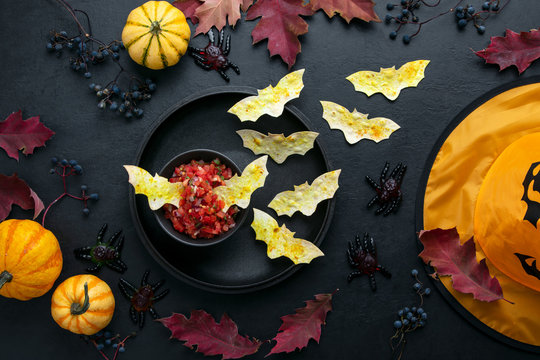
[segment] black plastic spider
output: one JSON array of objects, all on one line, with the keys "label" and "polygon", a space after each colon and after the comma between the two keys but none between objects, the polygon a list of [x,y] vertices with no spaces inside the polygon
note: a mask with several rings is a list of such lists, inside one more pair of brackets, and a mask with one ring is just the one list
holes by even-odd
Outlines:
[{"label": "black plastic spider", "polygon": [[373,179],[366,175],[366,179],[369,185],[376,191],[376,195],[370,200],[367,206],[369,208],[378,202],[379,207],[375,212],[376,216],[382,213],[386,216],[393,212],[396,212],[402,200],[401,184],[407,167],[400,162],[391,173],[389,178],[386,178],[390,163],[386,162],[380,177],[379,183],[376,183]]},{"label": "black plastic spider", "polygon": [[155,291],[164,283],[164,279],[159,281],[153,285],[148,284],[147,280],[149,275],[149,269],[143,275],[141,282],[141,287],[137,289],[130,283],[121,277],[119,281],[119,286],[122,293],[131,303],[130,310],[130,315],[133,322],[138,323],[140,328],[143,328],[145,317],[145,312],[148,311],[155,320],[159,317],[154,308],[154,303],[161,299],[169,293],[169,288],[155,296]]},{"label": "black plastic spider", "polygon": [[362,243],[360,237],[356,234],[355,243],[349,242],[349,247],[347,251],[348,259],[351,266],[358,270],[351,272],[348,276],[349,283],[355,277],[363,275],[369,275],[370,285],[373,291],[376,291],[376,283],[374,273],[378,271],[386,277],[391,279],[391,273],[378,263],[377,258],[376,247],[373,238],[371,238],[367,232],[364,236]]},{"label": "black plastic spider", "polygon": [[120,254],[124,240],[123,236],[118,240],[122,231],[121,230],[117,232],[107,241],[103,241],[103,238],[107,229],[107,224],[104,224],[98,233],[95,245],[78,248],[74,250],[75,257],[79,259],[92,261],[94,265],[86,269],[89,272],[95,272],[102,268],[103,264],[118,272],[124,273],[127,268],[126,264],[120,259]]},{"label": "black plastic spider", "polygon": [[196,64],[207,70],[216,70],[228,83],[230,79],[225,72],[230,66],[237,74],[240,74],[240,70],[238,66],[228,60],[227,56],[230,50],[230,35],[227,35],[225,42],[225,46],[223,49],[224,36],[223,29],[219,33],[218,43],[216,45],[213,30],[208,31],[209,42],[205,49],[189,47],[188,46],[189,54],[194,57]]}]

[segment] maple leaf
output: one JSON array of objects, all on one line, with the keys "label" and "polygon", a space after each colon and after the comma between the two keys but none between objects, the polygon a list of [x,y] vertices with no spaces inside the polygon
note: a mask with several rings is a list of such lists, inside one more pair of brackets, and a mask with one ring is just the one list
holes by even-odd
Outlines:
[{"label": "maple leaf", "polygon": [[315,300],[308,300],[305,307],[297,309],[295,314],[288,315],[281,317],[282,324],[278,331],[278,333],[274,339],[278,342],[266,356],[273,354],[285,352],[288,353],[293,351],[297,348],[300,349],[306,347],[310,339],[314,339],[318,344],[321,334],[321,327],[324,323],[328,312],[332,310],[332,306],[331,301],[334,294],[319,294],[315,296]]},{"label": "maple leaf", "polygon": [[268,48],[270,56],[279,55],[284,62],[288,64],[289,69],[294,65],[297,54],[301,52],[301,46],[297,36],[308,33],[308,24],[299,16],[312,16],[314,13],[311,3],[304,5],[302,0],[259,0],[248,10],[246,20],[253,20],[262,17],[255,27],[252,32],[253,45],[264,39],[268,39]]},{"label": "maple leaf", "polygon": [[233,27],[240,18],[240,6],[245,12],[253,2],[253,0],[205,0],[204,3],[195,9],[194,15],[198,20],[200,22],[195,32],[195,36],[201,33],[207,33],[214,25],[219,31],[228,23]]},{"label": "maple leaf", "polygon": [[213,317],[203,310],[192,310],[189,320],[182,314],[174,313],[169,317],[156,320],[160,322],[172,332],[171,337],[186,342],[183,344],[191,349],[196,345],[197,351],[207,355],[222,355],[222,359],[236,359],[257,352],[261,344],[259,340],[238,334],[238,327],[230,318],[227,314],[223,314],[220,323],[216,323]]},{"label": "maple leaf", "polygon": [[485,49],[475,52],[475,54],[484,59],[486,63],[495,64],[499,65],[500,71],[512,65],[516,66],[520,74],[529,67],[532,62],[540,57],[540,32],[537,28],[527,32],[522,32],[518,34],[507,28],[505,37],[491,37],[489,46]]},{"label": "maple leaf", "polygon": [[15,174],[8,176],[0,174],[0,221],[2,221],[8,216],[11,211],[12,205],[15,204],[26,210],[34,208],[34,220],[44,208],[44,204],[34,191],[21,179]]},{"label": "maple leaf", "polygon": [[9,115],[5,121],[0,122],[0,145],[6,152],[8,156],[17,160],[19,159],[18,150],[22,150],[24,155],[33,154],[34,148],[44,146],[45,142],[51,138],[55,133],[51,130],[43,125],[39,120],[39,116],[31,117],[25,120],[22,119],[22,111],[20,110]]},{"label": "maple leaf", "polygon": [[484,258],[479,263],[476,258],[476,252],[473,237],[461,245],[459,235],[455,227],[450,229],[436,229],[427,231],[423,230],[419,232],[419,238],[424,246],[424,250],[419,255],[425,263],[435,267],[438,275],[451,275],[454,289],[463,293],[471,293],[475,299],[482,301],[491,302],[497,300],[504,299],[502,289],[498,281],[495,277],[491,277]]},{"label": "maple leaf", "polygon": [[332,18],[337,13],[349,23],[354,18],[358,18],[367,22],[371,21],[380,22],[380,20],[374,10],[375,3],[371,0],[312,0],[310,1],[315,11],[322,9],[326,13],[328,17]]},{"label": "maple leaf", "polygon": [[203,2],[199,0],[177,0],[172,2],[172,5],[181,10],[186,18],[186,19],[190,19],[193,24],[198,24],[198,19],[196,15],[195,17],[195,12],[197,8],[203,4]]}]

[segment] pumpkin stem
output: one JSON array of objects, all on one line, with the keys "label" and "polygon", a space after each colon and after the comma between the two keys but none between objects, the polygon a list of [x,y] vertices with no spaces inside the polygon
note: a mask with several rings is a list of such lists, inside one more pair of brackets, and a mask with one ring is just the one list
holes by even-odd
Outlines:
[{"label": "pumpkin stem", "polygon": [[154,21],[151,23],[150,32],[154,35],[159,35],[161,33],[161,29],[160,22],[156,21]]},{"label": "pumpkin stem", "polygon": [[8,282],[12,281],[13,277],[8,271],[5,270],[0,273],[0,290],[6,282]]},{"label": "pumpkin stem", "polygon": [[70,310],[72,315],[81,315],[85,313],[89,308],[90,304],[88,292],[88,286],[86,282],[84,284],[84,290],[85,294],[84,301],[83,305],[82,305],[78,303],[73,303]]}]

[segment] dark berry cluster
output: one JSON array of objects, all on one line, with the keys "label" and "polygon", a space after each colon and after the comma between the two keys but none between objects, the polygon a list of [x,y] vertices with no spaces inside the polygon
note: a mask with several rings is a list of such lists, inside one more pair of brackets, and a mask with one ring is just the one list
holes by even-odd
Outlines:
[{"label": "dark berry cluster", "polygon": [[114,360],[118,358],[119,353],[124,353],[126,350],[126,346],[125,344],[128,339],[136,336],[136,333],[134,332],[122,339],[121,338],[120,334],[114,334],[110,331],[104,330],[90,336],[83,336],[84,340],[93,344],[97,350],[105,359],[109,360],[108,356],[104,352],[107,347],[113,349],[114,353],[113,357],[110,360]]},{"label": "dark berry cluster", "polygon": [[482,1],[481,8],[479,11],[472,5],[461,6],[462,0],[459,1],[455,8],[451,8],[446,11],[421,22],[419,18],[415,12],[423,6],[432,8],[440,5],[441,0],[435,0],[431,3],[425,0],[401,0],[399,4],[388,3],[386,7],[388,11],[398,10],[400,13],[395,16],[389,13],[385,17],[385,23],[390,24],[394,22],[398,25],[397,28],[389,33],[389,37],[393,40],[397,38],[399,32],[407,24],[412,24],[416,25],[416,33],[402,35],[402,40],[406,45],[419,33],[423,25],[439,17],[447,14],[451,12],[455,13],[457,24],[460,29],[465,28],[468,23],[472,21],[479,34],[486,32],[485,23],[490,14],[499,13],[510,0],[507,0],[504,5],[500,5],[500,0],[496,0]]},{"label": "dark berry cluster", "polygon": [[427,312],[422,308],[424,296],[428,296],[431,292],[431,288],[423,288],[423,284],[418,280],[418,270],[414,269],[410,273],[415,279],[415,283],[413,284],[413,288],[420,298],[420,302],[417,306],[405,307],[401,309],[397,312],[398,319],[394,321],[393,326],[395,330],[395,334],[390,339],[392,349],[394,352],[399,351],[399,357],[401,357],[406,340],[405,338],[406,334],[425,326],[428,318]]},{"label": "dark berry cluster", "polygon": [[119,87],[116,81],[111,82],[105,86],[93,83],[89,85],[90,89],[94,91],[100,100],[97,108],[104,109],[108,106],[111,111],[117,111],[122,114],[124,114],[126,118],[139,117],[143,117],[144,111],[138,105],[144,100],[150,100],[152,96],[151,93],[156,90],[156,84],[147,78],[144,82],[133,76],[131,83],[127,89],[123,90]]},{"label": "dark berry cluster", "polygon": [[[53,31],[49,40],[46,45],[47,50],[51,52],[55,52],[59,58],[65,49],[72,52],[75,51],[76,56],[71,56],[69,60],[71,68],[77,72],[82,71],[86,78],[92,77],[92,74],[89,70],[89,65],[92,64],[94,65],[104,63],[109,57],[114,60],[118,60],[120,56],[119,51],[124,48],[122,42],[115,40],[107,45],[100,42],[89,36],[81,34],[74,36],[68,36],[66,31],[57,32]],[[94,43],[97,47],[94,51]]]},{"label": "dark berry cluster", "polygon": [[85,184],[81,186],[81,196],[75,196],[68,192],[67,187],[67,178],[76,175],[82,175],[83,169],[76,160],[58,159],[56,156],[50,159],[53,166],[49,172],[52,175],[56,174],[62,178],[64,192],[50,204],[45,210],[42,221],[42,225],[44,225],[46,216],[51,206],[66,196],[83,202],[84,207],[82,211],[84,215],[90,215],[90,210],[88,207],[88,200],[96,201],[100,199],[98,193],[94,193],[88,194],[88,188]]}]

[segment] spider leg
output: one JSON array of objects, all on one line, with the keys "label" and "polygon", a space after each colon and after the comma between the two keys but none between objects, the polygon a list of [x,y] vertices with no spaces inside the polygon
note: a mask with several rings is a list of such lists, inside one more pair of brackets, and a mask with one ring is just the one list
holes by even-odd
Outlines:
[{"label": "spider leg", "polygon": [[240,74],[240,70],[238,66],[235,64],[229,61],[228,62],[228,66],[229,66],[238,74]]},{"label": "spider leg", "polygon": [[388,270],[381,265],[377,265],[377,269],[381,272],[382,275],[388,278],[391,278],[392,275],[391,274]]},{"label": "spider leg", "polygon": [[389,169],[389,162],[385,162],[385,165],[382,171],[380,178],[381,183],[384,183],[385,179],[386,181],[386,176]]},{"label": "spider leg", "polygon": [[150,306],[148,310],[149,310],[150,313],[153,318],[153,319],[157,319],[159,316],[157,312],[156,311],[153,306]]},{"label": "spider leg", "polygon": [[376,183],[371,177],[367,176],[366,175],[366,180],[370,186],[371,186],[376,190],[382,191],[380,190],[382,190],[379,184]]},{"label": "spider leg", "polygon": [[111,246],[114,246],[115,243],[118,239],[119,238],[122,231],[121,229],[120,231],[116,232],[109,240],[110,241],[106,242],[104,243]]},{"label": "spider leg", "polygon": [[114,247],[114,250],[118,253],[120,252],[123,246],[124,240],[125,239],[123,235],[118,242]]},{"label": "spider leg", "polygon": [[205,50],[200,48],[190,47],[188,47],[188,51],[191,53],[189,54],[194,53],[205,53]]},{"label": "spider leg", "polygon": [[208,64],[207,64],[202,61],[198,59],[195,59],[196,64],[203,68],[203,69],[210,70],[212,69],[212,66]]},{"label": "spider leg", "polygon": [[394,199],[385,211],[384,210],[383,216],[386,216],[393,212],[393,211],[397,209],[397,204],[398,200],[396,198],[395,201]]},{"label": "spider leg", "polygon": [[359,277],[359,276],[363,275],[363,273],[359,271],[354,271],[350,273],[347,278],[348,282],[351,282],[355,277]]},{"label": "spider leg", "polygon": [[137,322],[137,312],[133,306],[130,306],[130,317],[132,321],[136,324]]},{"label": "spider leg", "polygon": [[96,264],[86,269],[86,271],[91,272],[95,272],[101,269],[102,265],[102,263],[96,263]]},{"label": "spider leg", "polygon": [[126,269],[124,264],[122,263],[124,266],[123,268],[120,264],[118,264],[117,260],[114,261],[106,263],[107,266],[112,269],[120,273],[124,273]]},{"label": "spider leg", "polygon": [[225,48],[223,49],[223,53],[226,57],[229,54],[230,50],[230,36],[229,34],[226,38],[225,43]]},{"label": "spider leg", "polygon": [[221,47],[223,43],[224,37],[224,33],[223,29],[220,31],[219,32],[218,42],[217,46],[221,48]]},{"label": "spider leg", "polygon": [[385,203],[379,207],[380,208],[375,211],[376,216],[377,215],[378,215],[382,213],[387,209],[389,205],[388,203]]},{"label": "spider leg", "polygon": [[140,311],[138,315],[138,318],[139,328],[142,328],[144,326],[145,318],[145,313],[144,311]]},{"label": "spider leg", "polygon": [[403,166],[398,174],[397,173],[396,181],[400,186],[407,168],[406,164],[405,166]]},{"label": "spider leg", "polygon": [[214,45],[215,45],[215,40],[214,36],[213,29],[210,29],[207,34],[210,42]]},{"label": "spider leg", "polygon": [[396,179],[398,175],[401,170],[403,165],[402,163],[398,163],[398,164],[394,169],[391,174],[391,178],[392,178]]},{"label": "spider leg", "polygon": [[80,248],[74,250],[74,254],[76,258],[87,260],[91,260],[92,256],[91,258],[90,252],[92,249],[92,247],[89,246]]},{"label": "spider leg", "polygon": [[353,250],[352,249],[352,245],[349,241],[349,249],[347,249],[347,252],[349,264],[353,267],[359,266],[357,265],[359,264],[355,261],[354,260],[352,256],[351,251],[355,251]]},{"label": "spider leg", "polygon": [[[361,240],[359,236],[360,235],[356,235],[355,239],[356,249],[361,249],[362,247]],[[368,235],[367,234],[366,232],[364,236]]]},{"label": "spider leg", "polygon": [[222,78],[228,82],[230,81],[230,79],[223,70],[217,70],[218,72],[222,77]]},{"label": "spider leg", "polygon": [[165,290],[159,294],[153,297],[152,300],[154,301],[158,301],[162,299],[164,297],[169,293],[169,289],[167,289]]},{"label": "spider leg", "polygon": [[374,274],[372,273],[373,274],[369,274],[369,278],[370,284],[372,291],[376,291],[376,282]]},{"label": "spider leg", "polygon": [[104,236],[107,229],[108,225],[106,222],[101,228],[99,232],[98,233],[96,240],[97,240],[96,243],[102,242],[102,240]]},{"label": "spider leg", "polygon": [[364,240],[366,243],[365,247],[366,245],[367,252],[371,254],[375,257],[376,255],[376,246],[373,237],[369,237],[369,234],[367,238],[365,236]]},{"label": "spider leg", "polygon": [[128,289],[129,289],[134,293],[138,292],[137,291],[131,284],[122,278],[120,278],[118,285],[123,295],[129,300],[131,300],[133,296],[128,293]]},{"label": "spider leg", "polygon": [[375,195],[369,202],[367,205],[367,208],[369,208],[373,206],[378,200],[378,195]]},{"label": "spider leg", "polygon": [[146,270],[141,280],[141,287],[146,285],[148,284],[148,280],[149,272],[151,271],[147,270]]},{"label": "spider leg", "polygon": [[156,283],[156,284],[152,286],[152,291],[154,292],[165,283],[165,280],[161,280]]}]

